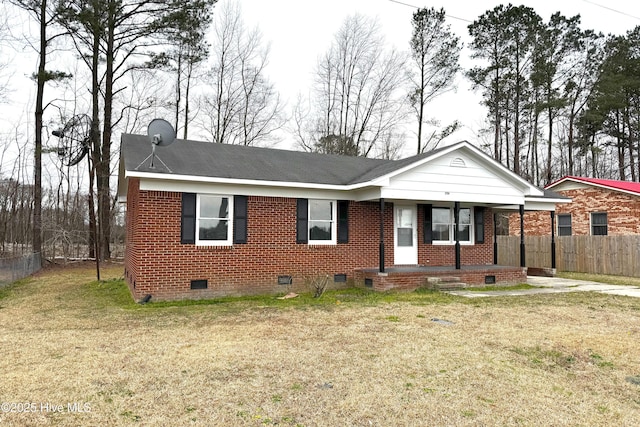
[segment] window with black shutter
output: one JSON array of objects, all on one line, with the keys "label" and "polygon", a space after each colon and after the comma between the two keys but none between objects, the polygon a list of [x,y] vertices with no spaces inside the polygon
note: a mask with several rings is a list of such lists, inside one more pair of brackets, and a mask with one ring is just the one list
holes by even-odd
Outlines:
[{"label": "window with black shutter", "polygon": [[338,213],[337,212],[338,219],[337,242],[340,244],[348,243],[349,239],[348,216],[349,202],[345,200],[338,201],[337,209]]},{"label": "window with black shutter", "polygon": [[248,200],[247,196],[234,196],[233,234],[233,244],[247,244],[248,210]]},{"label": "window with black shutter", "polygon": [[433,240],[432,225],[432,204],[427,204],[423,205],[424,209],[423,235],[423,242],[426,244],[431,244]]},{"label": "window with black shutter", "polygon": [[484,221],[484,217],[485,207],[475,207],[474,212],[474,225],[475,243],[484,243],[485,238]]},{"label": "window with black shutter", "polygon": [[296,242],[300,244],[308,242],[308,199],[297,199],[297,207],[296,230]]},{"label": "window with black shutter", "polygon": [[181,222],[181,244],[195,244],[196,216],[196,193],[182,193]]}]

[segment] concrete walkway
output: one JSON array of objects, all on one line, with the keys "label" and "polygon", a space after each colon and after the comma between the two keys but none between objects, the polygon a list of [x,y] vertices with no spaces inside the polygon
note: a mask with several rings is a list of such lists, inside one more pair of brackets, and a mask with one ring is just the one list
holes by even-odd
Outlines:
[{"label": "concrete walkway", "polygon": [[640,298],[640,288],[635,286],[630,286],[612,285],[604,283],[553,277],[527,276],[527,284],[538,287],[537,289],[494,291],[489,291],[483,292],[463,290],[449,291],[450,294],[472,298],[498,296],[513,296],[575,292],[586,291],[626,296],[635,297]]}]

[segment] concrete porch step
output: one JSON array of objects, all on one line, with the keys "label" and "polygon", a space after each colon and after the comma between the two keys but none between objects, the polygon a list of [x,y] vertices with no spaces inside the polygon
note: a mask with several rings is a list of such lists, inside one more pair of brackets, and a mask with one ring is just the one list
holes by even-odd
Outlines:
[{"label": "concrete porch step", "polygon": [[426,278],[428,284],[429,283],[437,284],[440,283],[445,283],[460,282],[460,277],[452,276],[431,276]]},{"label": "concrete porch step", "polygon": [[447,291],[452,290],[458,290],[467,288],[469,286],[465,283],[461,282],[459,277],[451,276],[443,276],[439,277],[426,277],[426,285],[428,289]]},{"label": "concrete porch step", "polygon": [[465,283],[461,282],[450,282],[446,283],[437,284],[431,289],[435,290],[444,291],[449,291],[466,289],[469,286]]}]

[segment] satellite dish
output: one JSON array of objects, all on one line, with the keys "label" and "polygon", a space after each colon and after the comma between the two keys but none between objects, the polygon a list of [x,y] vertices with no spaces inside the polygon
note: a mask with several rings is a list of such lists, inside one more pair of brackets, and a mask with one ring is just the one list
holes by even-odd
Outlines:
[{"label": "satellite dish", "polygon": [[[155,153],[156,146],[167,146],[174,142],[176,138],[176,132],[171,124],[167,120],[157,118],[152,120],[148,126],[147,133],[152,145],[152,152],[150,156],[151,157],[150,168],[155,168],[154,161],[157,157]],[[164,162],[158,157],[158,160],[171,172]]]},{"label": "satellite dish", "polygon": [[53,135],[59,138],[59,145],[57,151],[62,163],[67,166],[72,166],[78,164],[90,150],[91,140],[91,131],[92,123],[90,118],[85,114],[81,114],[73,117],[65,124],[63,128],[52,132]]},{"label": "satellite dish", "polygon": [[171,144],[175,140],[176,136],[176,132],[172,126],[169,122],[163,119],[156,118],[152,120],[148,126],[147,134],[150,138],[153,145],[158,146],[167,146]]}]

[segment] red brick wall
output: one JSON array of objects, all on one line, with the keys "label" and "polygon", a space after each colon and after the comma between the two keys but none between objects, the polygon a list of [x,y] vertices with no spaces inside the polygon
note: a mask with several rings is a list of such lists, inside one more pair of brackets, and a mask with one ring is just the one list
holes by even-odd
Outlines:
[{"label": "red brick wall", "polygon": [[[357,268],[377,267],[379,263],[379,204],[375,202],[349,203],[349,244],[319,245],[296,244],[296,198],[248,197],[248,243],[224,247],[204,247],[180,243],[181,194],[176,192],[139,191],[139,180],[130,179],[127,200],[127,234],[125,268],[125,275],[136,300],[150,293],[154,300],[210,297],[226,295],[266,294],[306,289],[305,278],[329,274],[333,283],[333,274],[346,274],[352,280]],[[492,216],[488,210],[485,216],[485,244],[462,247],[462,262],[468,264],[488,264],[492,262]],[[422,224],[419,226],[419,263],[427,265],[454,265],[454,246],[434,246],[422,244]],[[393,210],[389,203],[385,211],[385,265],[393,265]],[[199,279],[208,279],[208,290],[190,290],[190,282]],[[293,279],[293,286],[277,285],[278,275],[290,275]]]},{"label": "red brick wall", "polygon": [[[570,213],[572,217],[572,235],[590,235],[590,214],[596,212],[607,212],[608,235],[617,235],[640,234],[640,197],[616,191],[593,187],[589,188],[561,191],[559,193],[572,199],[572,203],[556,205],[556,214]],[[525,235],[551,235],[551,229],[550,216],[549,212],[526,212],[525,217]],[[509,225],[511,235],[520,235],[519,216],[515,214],[510,216]],[[557,220],[556,222],[556,234],[557,232]]]}]

